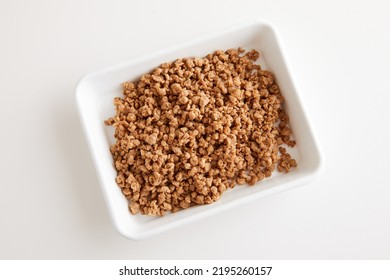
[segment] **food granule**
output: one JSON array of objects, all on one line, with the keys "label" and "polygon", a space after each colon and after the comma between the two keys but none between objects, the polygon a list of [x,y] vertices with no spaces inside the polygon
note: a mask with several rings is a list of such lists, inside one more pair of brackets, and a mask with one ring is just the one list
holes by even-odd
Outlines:
[{"label": "food granule", "polygon": [[132,214],[163,215],[168,211],[174,212],[194,205],[209,204],[219,199],[222,193],[238,184],[247,184],[252,185],[270,176],[275,169],[284,173],[298,165],[281,145],[294,146],[296,142],[290,138],[292,133],[288,116],[282,106],[284,99],[272,73],[263,69],[255,62],[259,57],[259,53],[255,50],[246,52],[241,48],[224,51],[219,50],[202,58],[185,58],[161,65],[135,82],[124,82],[123,87],[123,98],[115,98],[116,116],[105,121],[106,125],[114,125],[116,142],[111,148],[117,172],[116,182],[124,195],[129,201],[129,209]]}]

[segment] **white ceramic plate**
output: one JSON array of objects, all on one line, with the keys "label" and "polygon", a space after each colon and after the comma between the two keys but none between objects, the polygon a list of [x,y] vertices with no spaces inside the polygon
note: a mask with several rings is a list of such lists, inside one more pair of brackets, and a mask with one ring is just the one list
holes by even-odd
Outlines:
[{"label": "white ceramic plate", "polygon": [[[232,27],[215,34],[192,42],[131,61],[126,62],[99,70],[87,75],[80,80],[76,88],[76,97],[81,121],[99,179],[102,191],[113,222],[118,231],[124,236],[131,239],[142,239],[182,225],[212,214],[261,197],[305,184],[313,180],[320,171],[322,164],[322,157],[297,90],[290,73],[280,41],[276,31],[269,23],[261,21],[254,21]],[[286,100],[285,106],[290,118],[290,122],[297,144],[292,153],[298,163],[298,167],[287,174],[280,174],[276,172],[269,178],[258,183],[254,187],[239,186],[224,193],[219,201],[208,205],[192,207],[183,211],[161,217],[152,217],[141,215],[131,215],[128,210],[128,202],[121,192],[115,181],[116,174],[109,148],[114,142],[113,133],[113,128],[104,125],[104,120],[114,115],[113,97],[122,96],[121,84],[125,81],[135,80],[164,62],[172,61],[180,57],[203,56],[218,49],[225,49],[242,47],[246,50],[255,49],[261,52],[260,62],[263,68],[270,70],[274,73],[279,86]]]}]

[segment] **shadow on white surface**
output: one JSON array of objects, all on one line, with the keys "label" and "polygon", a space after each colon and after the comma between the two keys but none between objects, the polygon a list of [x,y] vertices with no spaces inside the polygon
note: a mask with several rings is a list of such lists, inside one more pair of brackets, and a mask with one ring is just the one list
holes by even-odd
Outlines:
[{"label": "shadow on white surface", "polygon": [[62,153],[63,166],[67,168],[66,172],[71,183],[67,186],[70,189],[65,191],[71,194],[73,204],[68,207],[77,208],[77,222],[84,233],[92,237],[96,237],[104,233],[104,235],[115,233],[112,227],[100,189],[99,185],[81,127],[74,104],[66,104],[60,102],[59,106],[55,106],[56,110],[51,116],[55,119],[52,133],[55,134],[59,149]]}]

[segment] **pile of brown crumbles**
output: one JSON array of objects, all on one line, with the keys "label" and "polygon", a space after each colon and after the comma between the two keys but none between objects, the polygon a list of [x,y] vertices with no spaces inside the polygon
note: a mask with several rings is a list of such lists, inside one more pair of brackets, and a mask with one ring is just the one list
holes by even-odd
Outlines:
[{"label": "pile of brown crumbles", "polygon": [[295,146],[295,141],[290,139],[291,131],[288,124],[289,118],[282,106],[284,99],[271,72],[263,70],[255,61],[259,58],[259,54],[255,49],[246,53],[242,48],[223,51],[219,50],[202,58],[186,58],[163,64],[134,82],[124,82],[123,87],[123,98],[115,98],[116,115],[104,122],[115,127],[116,142],[111,148],[117,172],[116,182],[129,202],[129,208],[132,214],[163,215],[168,211],[174,212],[194,205],[209,204],[219,199],[222,193],[238,184],[247,184],[252,185],[270,176],[275,169],[281,172],[287,172],[298,165],[281,145],[285,144],[291,147]]}]

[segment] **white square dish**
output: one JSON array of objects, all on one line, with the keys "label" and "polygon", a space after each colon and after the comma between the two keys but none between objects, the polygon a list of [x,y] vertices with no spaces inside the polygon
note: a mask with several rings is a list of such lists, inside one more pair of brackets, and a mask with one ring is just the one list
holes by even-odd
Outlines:
[{"label": "white square dish", "polygon": [[[76,88],[76,99],[81,121],[106,203],[113,222],[118,231],[124,236],[131,239],[143,239],[223,210],[270,194],[287,190],[310,182],[317,176],[322,166],[322,156],[297,90],[290,73],[280,41],[276,31],[269,23],[262,21],[253,21],[220,31],[219,33],[192,42],[131,61],[126,62],[99,70],[87,75],[80,80]],[[252,187],[238,186],[225,192],[219,201],[208,205],[194,207],[161,217],[151,217],[139,214],[131,215],[128,209],[128,202],[121,192],[115,181],[116,173],[113,163],[113,159],[109,148],[115,141],[113,136],[114,128],[104,125],[104,120],[115,115],[115,108],[113,104],[114,97],[123,95],[121,84],[126,81],[137,79],[162,63],[174,60],[181,57],[203,56],[218,49],[224,50],[241,47],[247,50],[256,49],[261,53],[260,63],[263,68],[273,72],[286,101],[284,105],[286,110],[290,117],[290,124],[298,145],[291,151],[299,166],[287,174],[279,174],[275,172],[271,177],[256,184]]]}]

